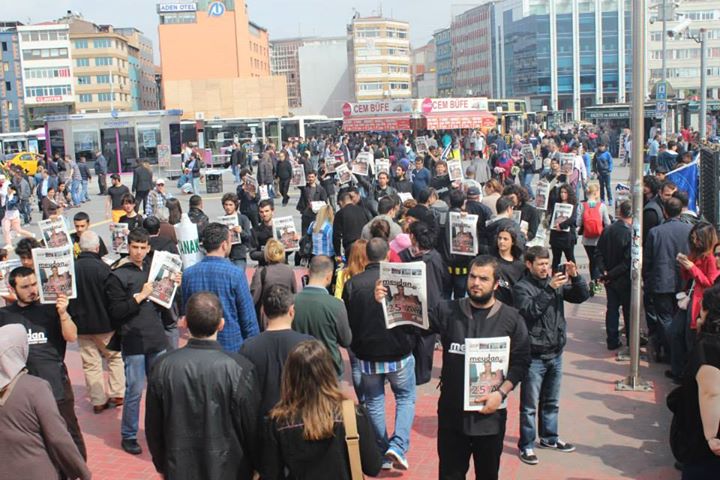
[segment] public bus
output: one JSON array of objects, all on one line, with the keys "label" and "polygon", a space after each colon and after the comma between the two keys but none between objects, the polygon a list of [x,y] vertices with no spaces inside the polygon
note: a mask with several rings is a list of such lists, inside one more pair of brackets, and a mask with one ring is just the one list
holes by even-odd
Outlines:
[{"label": "public bus", "polygon": [[498,122],[498,128],[501,134],[507,134],[513,130],[523,133],[528,130],[528,104],[527,100],[521,99],[488,99],[488,110],[496,115]]},{"label": "public bus", "polygon": [[8,155],[23,152],[29,152],[43,154],[45,147],[45,131],[42,127],[28,132],[6,133],[0,133],[0,157],[3,158]]}]

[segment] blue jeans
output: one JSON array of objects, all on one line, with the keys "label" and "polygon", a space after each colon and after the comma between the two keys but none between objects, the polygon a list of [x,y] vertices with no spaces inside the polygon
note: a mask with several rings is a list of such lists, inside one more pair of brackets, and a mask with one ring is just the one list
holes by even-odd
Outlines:
[{"label": "blue jeans", "polygon": [[354,390],[360,404],[365,404],[365,396],[361,388],[362,376],[361,368],[359,361],[352,351],[349,349],[347,350],[351,367],[351,378],[353,385]]},{"label": "blue jeans", "polygon": [[[407,365],[397,372],[382,374],[368,374],[362,373],[361,390],[364,392],[367,410],[377,435],[377,440],[382,454],[390,448],[405,456],[409,448],[411,428],[414,419],[416,395],[415,374],[415,364],[414,357],[410,354]],[[391,438],[388,437],[385,414],[385,380],[389,382],[396,401],[395,424],[394,432]]]},{"label": "blue jeans", "polygon": [[84,201],[89,201],[90,199],[88,193],[88,180],[82,180],[81,183],[82,187],[81,188],[81,200]]},{"label": "blue jeans", "polygon": [[71,183],[71,197],[74,205],[79,205],[82,201],[81,195],[82,191],[81,180],[77,180],[73,179]]},{"label": "blue jeans", "polygon": [[601,201],[605,202],[607,194],[607,200],[609,204],[612,204],[613,196],[612,198],[611,177],[610,171],[606,173],[599,173],[598,175],[600,190],[600,195]]},{"label": "blue jeans", "polygon": [[551,444],[555,443],[558,439],[559,398],[562,374],[562,355],[546,360],[536,358],[532,359],[526,378],[521,382],[520,433],[518,446],[521,451],[528,448],[533,448],[536,437],[536,413],[539,404],[540,411],[539,420],[540,439]]},{"label": "blue jeans", "polygon": [[234,176],[234,181],[235,183],[239,183],[241,179],[240,178],[240,167],[239,165],[235,165],[233,166],[232,167],[232,172]]},{"label": "blue jeans", "polygon": [[523,176],[523,185],[527,190],[530,197],[530,198],[534,198],[534,194],[531,186],[533,178],[535,174],[531,172],[526,172]]},{"label": "blue jeans", "polygon": [[124,366],[126,381],[126,389],[122,414],[121,425],[121,435],[123,439],[137,439],[141,397],[145,386],[146,377],[149,373],[153,363],[163,352],[132,355],[123,355]]}]

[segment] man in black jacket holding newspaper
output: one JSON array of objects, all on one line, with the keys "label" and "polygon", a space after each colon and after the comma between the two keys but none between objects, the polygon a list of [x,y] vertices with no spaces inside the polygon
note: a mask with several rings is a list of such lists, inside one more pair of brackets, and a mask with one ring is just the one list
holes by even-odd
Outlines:
[{"label": "man in black jacket holding newspaper", "polygon": [[[441,392],[438,407],[438,431],[439,479],[444,480],[465,480],[472,454],[477,479],[489,480],[498,478],[507,414],[504,404],[507,396],[524,378],[530,362],[530,350],[526,326],[517,311],[493,298],[498,284],[498,263],[492,256],[482,255],[473,259],[468,266],[467,297],[451,301],[444,301],[429,310],[430,332],[440,334],[443,347],[443,358]],[[478,382],[471,378],[467,385],[465,380],[466,358],[466,339],[484,339],[506,336],[510,344],[509,352],[487,352],[507,361],[507,367],[502,369],[494,364],[492,380],[483,383],[491,392],[469,395],[474,411],[466,409],[464,394]],[[375,289],[375,300],[381,303],[387,291],[379,282]],[[475,361],[478,375],[485,364]]]},{"label": "man in black jacket holding newspaper", "polygon": [[519,448],[521,461],[532,466],[540,462],[534,452],[536,433],[536,410],[540,405],[540,447],[563,452],[571,452],[575,450],[574,446],[561,440],[558,435],[559,402],[562,373],[562,354],[566,341],[566,320],[564,316],[564,301],[579,304],[591,297],[588,286],[573,262],[568,262],[555,273],[551,272],[549,251],[546,247],[535,246],[528,249],[525,255],[526,272],[521,280],[514,285],[513,292],[515,306],[525,320],[529,334],[532,358],[529,370],[521,388],[520,425]]}]

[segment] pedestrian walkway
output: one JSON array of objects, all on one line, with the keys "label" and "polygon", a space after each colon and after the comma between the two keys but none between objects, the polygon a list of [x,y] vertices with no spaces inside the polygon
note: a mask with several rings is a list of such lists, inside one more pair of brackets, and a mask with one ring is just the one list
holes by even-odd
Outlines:
[{"label": "pedestrian walkway", "polygon": [[[524,465],[517,456],[518,422],[518,391],[509,396],[508,426],[500,474],[501,479],[545,480],[549,479],[582,480],[636,479],[641,480],[676,480],[681,476],[673,467],[673,458],[667,443],[670,420],[670,414],[665,405],[665,398],[672,386],[663,375],[664,365],[640,363],[643,377],[654,382],[656,389],[651,393],[619,393],[615,391],[615,381],[627,374],[628,364],[615,361],[614,352],[606,351],[604,333],[604,312],[605,298],[602,294],[579,306],[566,304],[569,337],[564,358],[564,374],[561,399],[560,434],[563,439],[576,445],[577,451],[569,454],[537,449],[540,464],[536,466]],[[66,357],[76,397],[76,407],[87,445],[89,457],[88,462],[95,478],[105,480],[141,480],[158,478],[149,456],[142,427],[139,438],[145,452],[137,457],[126,454],[120,448],[120,409],[114,409],[95,416],[86,395],[79,355],[76,348],[70,348]],[[411,470],[404,472],[395,471],[382,473],[381,478],[405,478],[415,480],[436,479],[438,463],[436,444],[438,381],[441,359],[440,352],[436,352],[436,366],[432,382],[418,389],[416,414],[408,458]],[[350,395],[352,390],[346,381],[344,387]],[[346,380],[350,369],[346,366]]]}]

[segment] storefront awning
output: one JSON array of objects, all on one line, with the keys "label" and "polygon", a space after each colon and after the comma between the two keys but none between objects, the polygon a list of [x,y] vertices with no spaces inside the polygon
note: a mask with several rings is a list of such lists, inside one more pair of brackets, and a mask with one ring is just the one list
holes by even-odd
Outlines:
[{"label": "storefront awning", "polygon": [[495,128],[497,121],[496,116],[489,112],[483,111],[466,111],[464,112],[452,111],[450,112],[433,112],[424,114],[425,124],[424,128],[431,130],[456,129],[482,129]]},{"label": "storefront awning", "polygon": [[387,131],[410,130],[411,117],[408,113],[404,115],[378,116],[361,116],[345,117],[343,120],[343,130],[347,132],[360,131]]}]

